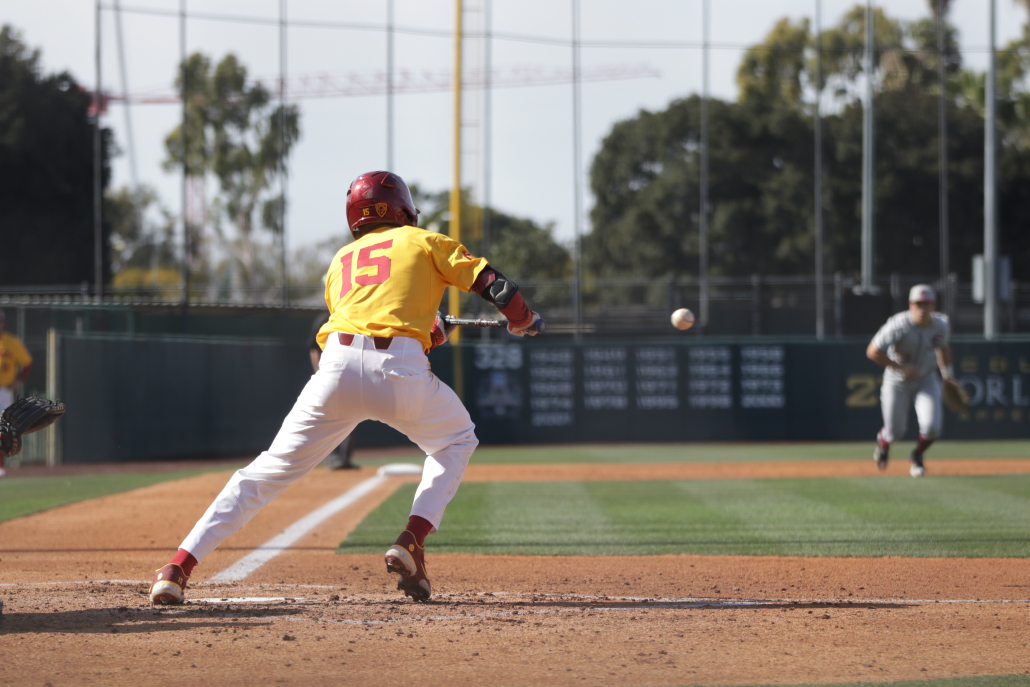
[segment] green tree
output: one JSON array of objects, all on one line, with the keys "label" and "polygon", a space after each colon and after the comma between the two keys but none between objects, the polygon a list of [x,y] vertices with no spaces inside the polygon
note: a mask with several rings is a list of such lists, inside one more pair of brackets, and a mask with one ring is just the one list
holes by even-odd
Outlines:
[{"label": "green tree", "polygon": [[808,80],[805,49],[812,39],[807,18],[794,25],[787,17],[777,22],[762,44],[749,48],[745,53],[737,72],[737,84],[740,91],[740,100],[798,108],[803,106],[804,89]]},{"label": "green tree", "polygon": [[[698,261],[699,114],[700,99],[696,96],[673,102],[665,112],[641,112],[637,118],[616,124],[591,165],[591,187],[597,202],[591,212],[593,230],[584,240],[584,258],[591,271],[599,276],[630,276],[663,278],[696,274]],[[781,273],[796,271],[810,250],[811,182],[812,138],[810,124],[803,114],[790,107],[769,107],[763,102],[728,103],[716,99],[710,102],[710,199],[714,207],[709,228],[713,275],[748,275],[754,272]]]},{"label": "green tree", "polygon": [[[813,129],[811,99],[814,85],[813,40],[806,22],[779,21],[762,44],[747,51],[738,70],[739,101],[710,101],[709,247],[711,275],[742,276],[753,274],[811,274],[813,270]],[[584,240],[584,257],[590,272],[599,276],[663,279],[698,274],[699,98],[693,96],[672,102],[663,112],[643,112],[614,126],[593,161],[589,178],[596,202],[591,212],[592,231]],[[935,21],[899,22],[876,10],[876,183],[877,273],[936,274],[938,267],[937,37]],[[865,8],[857,6],[823,34],[824,68],[833,105],[823,117],[824,209],[827,270],[857,275],[860,264],[863,57]],[[999,157],[1002,252],[1011,255],[1019,279],[1030,275],[1030,163],[1025,153],[1026,121],[1019,113],[1030,110],[1025,84],[1030,65],[1030,42],[1017,41],[1006,51],[999,81],[1005,134]],[[977,106],[955,86],[963,77],[949,80],[949,191],[952,233],[953,268],[967,278],[971,268],[966,257],[982,250],[983,164],[983,93]],[[962,66],[954,28],[947,26],[948,74],[959,75]]]},{"label": "green tree", "polygon": [[[490,213],[490,235],[489,262],[517,282],[558,280],[568,278],[571,267],[571,255],[569,249],[556,241],[553,236],[554,223],[542,226],[527,218],[521,218],[493,209],[486,209],[468,202],[468,191],[463,193],[462,228],[462,243],[475,255],[483,255],[483,246],[479,220],[486,211]],[[432,194],[424,192],[416,183],[410,186],[416,206],[421,212],[419,226],[450,235],[449,204],[449,191]]]},{"label": "green tree", "polygon": [[[15,29],[6,24],[0,30],[0,179],[0,233],[4,244],[0,254],[0,281],[13,285],[94,283],[94,222],[93,218],[94,142],[93,116],[90,112],[91,98],[69,73],[43,74],[39,51],[30,49]],[[105,188],[110,177],[109,156],[115,151],[110,129],[102,129],[102,183]],[[103,281],[110,279],[110,259],[107,252],[109,226],[105,222],[103,234]]]},{"label": "green tree", "polygon": [[180,275],[180,264],[175,242],[175,219],[168,210],[160,206],[156,191],[146,186],[133,189],[123,187],[107,195],[105,208],[111,228],[112,283],[121,289],[135,289],[143,291],[161,290],[166,297],[173,298],[178,294]]},{"label": "green tree", "polygon": [[[188,98],[186,168],[190,176],[202,177],[210,172],[218,181],[221,195],[213,207],[216,217],[223,216],[236,228],[236,237],[228,240],[217,220],[214,226],[224,248],[230,251],[242,271],[242,282],[252,288],[268,277],[268,267],[257,253],[254,238],[254,227],[259,218],[263,227],[275,235],[282,231],[278,219],[282,198],[273,194],[276,182],[285,169],[279,168],[280,152],[285,159],[299,138],[299,111],[295,105],[287,106],[281,118],[281,106],[273,105],[270,94],[261,84],[248,82],[246,67],[231,53],[214,66],[207,56],[196,53],[189,57],[176,80],[176,87],[181,88],[183,70],[186,74]],[[180,169],[183,164],[181,123],[166,138],[166,169]]]}]

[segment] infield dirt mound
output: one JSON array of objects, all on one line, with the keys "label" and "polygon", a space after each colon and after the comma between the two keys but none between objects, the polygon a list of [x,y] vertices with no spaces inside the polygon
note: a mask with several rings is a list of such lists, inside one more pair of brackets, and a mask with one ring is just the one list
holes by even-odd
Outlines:
[{"label": "infield dirt mound", "polygon": [[[164,562],[227,479],[228,473],[205,475],[64,507],[0,524],[0,596],[5,601],[0,683],[101,684],[164,684],[183,681],[225,684],[548,684],[678,685],[832,683],[1030,672],[1030,564],[1024,559],[873,559],[676,556],[600,557],[428,555],[435,600],[421,606],[402,599],[378,555],[334,555],[335,547],[358,522],[404,480],[396,479],[327,521],[238,585],[214,585],[203,582],[307,513],[371,475],[368,469],[355,473],[315,472],[293,486],[200,566],[194,576],[187,607],[156,611],[147,606],[146,587],[152,570]],[[467,479],[668,479],[737,477],[819,476],[822,463],[796,463],[531,466],[472,466]],[[1026,472],[1011,461],[998,461],[998,472]],[[847,462],[833,461],[834,475],[848,474]],[[939,473],[960,461],[934,461]],[[872,475],[871,459],[853,468]]]}]

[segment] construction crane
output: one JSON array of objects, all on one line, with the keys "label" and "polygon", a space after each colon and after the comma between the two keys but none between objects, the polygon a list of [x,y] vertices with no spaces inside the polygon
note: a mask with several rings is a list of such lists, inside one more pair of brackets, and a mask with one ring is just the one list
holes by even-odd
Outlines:
[{"label": "construction crane", "polygon": [[[389,91],[386,71],[365,73],[295,75],[284,79],[286,101],[383,95]],[[488,82],[491,88],[511,88],[567,84],[573,82],[572,70],[564,67],[517,66],[491,70],[489,77],[479,70],[469,71],[462,87],[468,90],[480,90]],[[449,70],[398,70],[393,76],[392,93],[397,94],[417,94],[452,91],[454,74]],[[660,77],[660,71],[647,65],[612,65],[580,69],[579,78],[580,82],[597,82]],[[133,105],[170,104],[180,102],[180,94],[169,87],[125,94],[103,93],[101,100],[101,114],[105,114],[109,103]],[[279,77],[254,78],[251,83],[263,85],[279,99]]]}]

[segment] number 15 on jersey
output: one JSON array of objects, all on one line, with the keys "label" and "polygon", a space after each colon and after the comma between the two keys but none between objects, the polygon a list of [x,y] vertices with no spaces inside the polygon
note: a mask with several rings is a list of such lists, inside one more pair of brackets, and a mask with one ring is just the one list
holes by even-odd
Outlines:
[{"label": "number 15 on jersey", "polygon": [[350,292],[354,285],[365,286],[384,283],[391,275],[391,259],[385,255],[372,256],[372,252],[385,250],[391,248],[394,240],[389,240],[362,248],[357,253],[356,265],[353,266],[356,271],[368,267],[376,267],[376,273],[360,274],[352,278],[352,264],[354,257],[353,252],[341,256],[341,287],[340,298],[344,297]]}]

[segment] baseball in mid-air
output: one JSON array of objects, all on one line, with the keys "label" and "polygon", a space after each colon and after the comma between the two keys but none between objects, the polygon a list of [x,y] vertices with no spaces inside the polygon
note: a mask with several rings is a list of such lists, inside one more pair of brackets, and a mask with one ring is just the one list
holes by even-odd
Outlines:
[{"label": "baseball in mid-air", "polygon": [[686,330],[693,326],[695,319],[694,315],[689,309],[681,308],[672,313],[671,320],[673,326],[680,330]]}]

